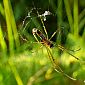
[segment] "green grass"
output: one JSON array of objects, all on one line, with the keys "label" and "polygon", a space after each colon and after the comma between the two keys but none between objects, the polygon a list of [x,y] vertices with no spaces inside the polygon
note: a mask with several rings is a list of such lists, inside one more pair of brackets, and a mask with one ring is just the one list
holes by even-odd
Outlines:
[{"label": "green grass", "polygon": [[[28,23],[26,27],[22,27],[23,24],[22,23],[24,19],[22,21],[22,17],[27,16],[23,14],[24,11],[21,9],[25,8],[26,3],[28,3],[26,0],[22,2],[21,0],[20,1],[20,3],[19,3],[15,1],[16,5],[15,6],[14,1],[8,0],[2,0],[4,1],[0,3],[0,36],[0,85],[47,85],[69,85],[70,82],[70,85],[84,85],[85,77],[85,62],[84,64],[85,58],[85,43],[84,45],[85,37],[85,31],[84,27],[85,23],[85,16],[84,18],[85,11],[84,6],[82,11],[79,11],[79,8],[77,8],[82,6],[78,3],[78,0],[71,0],[73,1],[65,0],[55,0],[57,1],[52,0],[48,0],[46,3],[42,1],[40,1],[40,3],[35,2],[35,7],[39,8],[38,6],[42,7],[41,8],[41,11],[37,9],[37,10],[40,14],[43,13],[43,9],[45,11],[49,8],[53,12],[51,16],[55,17],[56,21],[57,22],[49,20],[49,22],[43,22],[42,18],[36,17],[38,16],[35,9],[32,13],[32,19],[28,18],[27,23]],[[32,34],[32,29],[35,27],[39,29],[44,33],[45,28],[46,28],[48,33],[47,34],[51,36],[49,32],[50,30],[54,31],[55,29],[55,32],[58,27],[59,31],[59,34],[58,32],[56,37],[55,35],[55,43],[58,44],[63,44],[65,48],[69,49],[76,50],[80,48],[80,50],[75,52],[70,52],[74,55],[80,59],[79,61],[74,58],[65,51],[61,51],[55,46],[54,48],[50,49],[50,52],[46,48],[45,46],[42,46],[42,48],[40,43],[36,43],[34,38]],[[58,65],[62,68],[65,73],[74,78],[78,80],[77,81],[73,81],[68,78],[62,74],[55,71],[49,58],[49,56],[53,56],[56,60],[57,64]],[[22,14],[20,17],[21,20],[20,21],[17,17],[17,20],[15,15],[19,15],[20,14],[16,13],[15,9],[22,11]],[[34,7],[31,4],[31,1],[29,0],[29,5],[26,6],[30,9]],[[44,3],[50,4],[49,5],[48,7],[46,5],[44,8]],[[64,42],[64,37],[66,38]],[[25,42],[25,38],[27,39]],[[47,21],[49,18],[48,16]],[[21,6],[20,7],[20,8],[17,7]],[[53,24],[56,23],[55,25]],[[5,28],[3,27],[6,26]],[[52,26],[51,24],[52,22]],[[23,30],[24,28],[24,32]]]}]

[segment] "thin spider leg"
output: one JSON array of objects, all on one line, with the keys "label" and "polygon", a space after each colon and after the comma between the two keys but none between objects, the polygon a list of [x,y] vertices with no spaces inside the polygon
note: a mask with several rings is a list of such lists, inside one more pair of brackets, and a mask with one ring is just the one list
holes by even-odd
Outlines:
[{"label": "thin spider leg", "polygon": [[51,61],[53,65],[54,70],[59,73],[60,73],[70,79],[74,81],[78,80],[76,79],[71,77],[64,72],[59,65],[58,66],[49,48],[47,47],[46,47],[49,58]]},{"label": "thin spider leg", "polygon": [[70,49],[63,47],[65,46],[59,45],[58,46],[61,50],[62,48],[62,52],[64,50],[69,51],[67,50],[74,52],[78,51],[82,48],[79,48],[75,50]]},{"label": "thin spider leg", "polygon": [[74,50],[70,49],[66,49],[73,52],[76,52],[82,49],[80,48]]},{"label": "thin spider leg", "polygon": [[46,47],[49,58],[50,59],[52,63],[54,68],[56,69],[57,66],[57,70],[60,72],[63,72],[59,66],[58,67],[57,63],[54,58],[50,50],[50,48]]},{"label": "thin spider leg", "polygon": [[[37,44],[38,42],[32,42],[30,43]],[[38,39],[39,42],[40,43],[43,44],[43,42],[40,42]]]},{"label": "thin spider leg", "polygon": [[26,23],[25,27],[23,26],[24,27],[23,30],[24,32],[26,28],[31,21],[30,19],[30,21]]},{"label": "thin spider leg", "polygon": [[46,36],[48,40],[48,34],[43,21],[42,18],[42,16],[40,16],[38,10],[37,12],[38,16],[39,16],[44,29],[44,31],[46,35]]},{"label": "thin spider leg", "polygon": [[[43,21],[41,16],[39,16],[44,29],[47,39],[48,39],[48,34]],[[38,16],[39,14],[37,10]]]},{"label": "thin spider leg", "polygon": [[34,37],[39,44],[39,41],[35,34],[33,34]]},{"label": "thin spider leg", "polygon": [[85,61],[82,60],[71,53],[65,48],[63,46],[59,45],[58,44],[58,48],[63,51],[67,51],[66,52],[77,60],[81,62],[78,63],[82,64],[85,64]]},{"label": "thin spider leg", "polygon": [[58,48],[63,51],[65,50],[66,52],[75,58],[75,59],[80,60],[79,58],[70,53],[67,49],[60,45],[58,45]]},{"label": "thin spider leg", "polygon": [[48,34],[43,21],[42,18],[42,17],[39,13],[34,4],[34,3],[33,1],[33,5],[37,12],[38,17],[40,17],[41,22],[43,26],[45,34],[46,34],[47,40],[48,38]]},{"label": "thin spider leg", "polygon": [[55,35],[58,31],[58,28],[52,35],[49,40],[51,40]]}]

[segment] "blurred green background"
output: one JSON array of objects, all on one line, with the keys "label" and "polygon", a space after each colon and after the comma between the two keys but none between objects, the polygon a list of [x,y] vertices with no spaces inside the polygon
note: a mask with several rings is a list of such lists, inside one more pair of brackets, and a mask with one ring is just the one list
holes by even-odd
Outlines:
[{"label": "blurred green background", "polygon": [[[0,85],[50,85],[85,85],[85,43],[85,15],[85,0],[0,0]],[[62,68],[65,73],[72,77],[76,79],[76,81],[72,80],[68,78],[62,74],[57,72],[54,70],[47,51],[46,47],[41,45],[40,43],[37,43],[32,33],[32,28],[36,28],[42,31],[42,33],[43,33],[50,38],[55,31],[58,30],[56,34],[51,40],[58,45],[59,44],[65,47],[73,55],[74,55],[80,59],[76,60],[73,56],[69,55],[66,51],[61,51],[58,47],[54,46],[51,50],[52,52],[52,56],[55,57],[56,61],[61,68]],[[47,31],[47,34],[45,34],[44,29],[44,27]],[[45,14],[49,12],[51,13],[47,14]],[[79,51],[74,51],[77,50]]]}]

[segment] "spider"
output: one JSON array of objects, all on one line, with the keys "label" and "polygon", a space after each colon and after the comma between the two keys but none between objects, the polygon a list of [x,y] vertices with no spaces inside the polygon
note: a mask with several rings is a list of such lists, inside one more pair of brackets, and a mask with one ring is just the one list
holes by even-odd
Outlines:
[{"label": "spider", "polygon": [[[55,60],[53,55],[52,54],[50,49],[54,47],[55,45],[51,40],[51,38],[55,35],[57,31],[54,32],[50,39],[47,39],[43,33],[39,30],[35,28],[33,28],[32,31],[32,33],[34,37],[38,43],[41,42],[39,43],[44,44],[47,50],[47,51],[49,58],[51,61],[53,65],[54,70],[58,72],[59,73],[61,73],[67,77],[72,80],[76,80],[76,79],[71,77],[64,72],[58,64],[57,66],[56,60]],[[63,51],[63,50],[67,51],[68,55],[69,54],[78,60],[81,60],[72,54],[66,49],[62,46],[61,45],[57,45],[59,49]],[[39,41],[37,37],[39,37],[41,41],[42,42]]]}]

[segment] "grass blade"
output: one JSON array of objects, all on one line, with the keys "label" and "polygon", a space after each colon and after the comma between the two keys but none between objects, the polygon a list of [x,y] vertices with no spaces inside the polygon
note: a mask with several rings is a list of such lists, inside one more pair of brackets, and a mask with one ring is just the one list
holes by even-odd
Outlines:
[{"label": "grass blade", "polygon": [[3,56],[6,56],[7,52],[7,47],[6,43],[4,39],[3,33],[0,25],[0,42],[3,53]]},{"label": "grass blade", "polygon": [[9,43],[9,47],[10,55],[14,54],[14,40],[12,32],[11,21],[11,16],[10,12],[9,8],[10,10],[9,5],[9,0],[3,0],[4,7],[6,20],[7,27],[8,37]]},{"label": "grass blade", "polygon": [[73,20],[71,10],[69,2],[69,0],[64,0],[64,2],[65,6],[68,19],[70,25],[71,33],[73,33]]},{"label": "grass blade", "polygon": [[78,0],[74,0],[74,34],[77,38],[78,36]]}]

